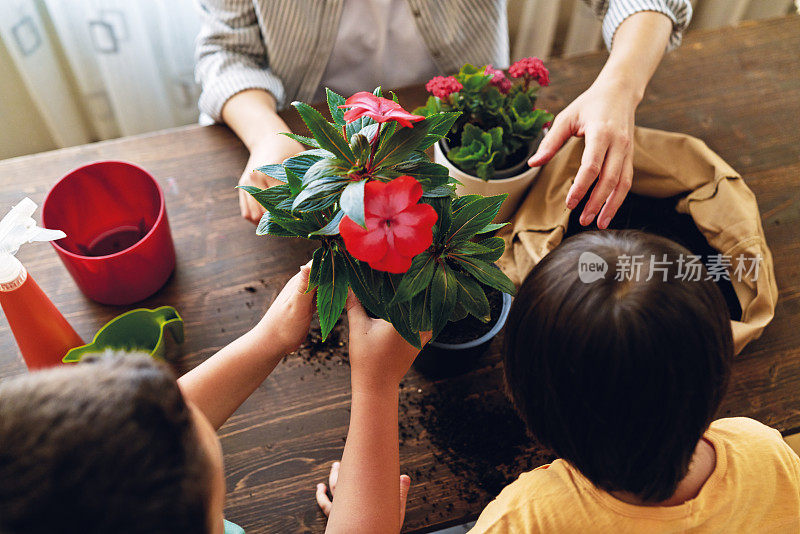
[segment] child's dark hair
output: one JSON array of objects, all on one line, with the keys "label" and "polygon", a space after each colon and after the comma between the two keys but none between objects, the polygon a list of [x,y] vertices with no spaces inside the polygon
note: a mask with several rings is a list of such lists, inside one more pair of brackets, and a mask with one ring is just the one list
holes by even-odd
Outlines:
[{"label": "child's dark hair", "polygon": [[[603,490],[629,492],[650,503],[669,499],[686,473],[697,443],[712,420],[727,387],[733,350],[729,313],[721,293],[703,269],[700,282],[679,278],[679,256],[688,257],[689,251],[667,239],[637,231],[585,232],[564,241],[535,267],[520,288],[507,320],[505,347],[505,377],[515,405],[534,436]],[[609,265],[605,277],[585,284],[579,275],[579,260],[583,252],[591,252]],[[620,256],[638,257],[643,261],[639,279],[616,281],[616,266]],[[652,258],[667,269],[667,282],[659,270],[647,281]]]},{"label": "child's dark hair", "polygon": [[207,504],[210,484],[209,461],[201,447],[187,406],[169,369],[146,356],[134,354],[114,355],[109,354],[72,366],[43,371],[12,379],[0,384],[0,531],[4,534],[51,534],[56,532],[109,533],[203,533],[208,531]]}]

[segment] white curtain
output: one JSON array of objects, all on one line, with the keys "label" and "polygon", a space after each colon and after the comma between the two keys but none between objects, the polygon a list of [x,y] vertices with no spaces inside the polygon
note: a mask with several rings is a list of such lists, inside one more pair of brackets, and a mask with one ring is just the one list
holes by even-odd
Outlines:
[{"label": "white curtain", "polygon": [[197,105],[199,90],[193,79],[193,61],[194,40],[201,24],[193,0],[0,0],[0,37],[35,107],[45,124],[56,146],[67,146],[124,135],[131,135],[195,122],[198,116]]}]

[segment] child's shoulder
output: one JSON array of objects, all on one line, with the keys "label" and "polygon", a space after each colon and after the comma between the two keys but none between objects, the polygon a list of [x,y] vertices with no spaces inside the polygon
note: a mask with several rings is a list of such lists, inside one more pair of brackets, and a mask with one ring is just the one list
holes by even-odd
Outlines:
[{"label": "child's shoulder", "polygon": [[546,519],[545,524],[551,524],[554,519],[552,511],[570,509],[574,505],[581,481],[576,478],[576,471],[567,462],[559,459],[528,472],[521,474],[517,480],[506,486],[494,500],[484,509],[471,533],[530,532],[547,531],[546,525],[541,522]]},{"label": "child's shoulder", "polygon": [[766,443],[783,443],[782,437],[779,431],[756,420],[745,417],[733,417],[715,420],[709,426],[708,433],[713,436],[717,436],[728,441],[739,443],[745,443],[755,445],[763,445]]}]

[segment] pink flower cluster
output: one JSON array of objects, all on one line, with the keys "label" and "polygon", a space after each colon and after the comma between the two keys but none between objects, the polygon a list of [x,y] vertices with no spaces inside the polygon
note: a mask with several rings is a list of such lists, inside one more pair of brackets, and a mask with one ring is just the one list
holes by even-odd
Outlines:
[{"label": "pink flower cluster", "polygon": [[425,87],[428,92],[441,99],[445,99],[451,94],[459,91],[463,89],[462,84],[456,80],[456,78],[452,76],[436,76],[427,82]]},{"label": "pink flower cluster", "polygon": [[509,73],[512,77],[519,78],[521,77],[526,79],[526,83],[529,80],[536,80],[540,86],[545,86],[549,85],[549,72],[543,63],[541,59],[534,57],[528,57],[519,60],[510,66]]},{"label": "pink flower cluster", "polygon": [[503,94],[507,94],[510,90],[512,86],[511,81],[507,78],[502,70],[496,69],[490,64],[485,67],[484,74],[493,76],[490,83],[498,88],[499,91]]}]

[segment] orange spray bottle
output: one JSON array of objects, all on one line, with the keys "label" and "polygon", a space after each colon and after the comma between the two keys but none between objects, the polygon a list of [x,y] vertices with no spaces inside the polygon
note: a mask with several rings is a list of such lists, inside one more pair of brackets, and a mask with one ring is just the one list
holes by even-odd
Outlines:
[{"label": "orange spray bottle", "polygon": [[64,232],[39,228],[32,217],[37,205],[26,197],[0,221],[0,303],[28,368],[32,370],[58,365],[68,350],[84,344],[80,337],[41,289],[15,255],[22,244],[38,241],[50,241],[65,237]]}]

